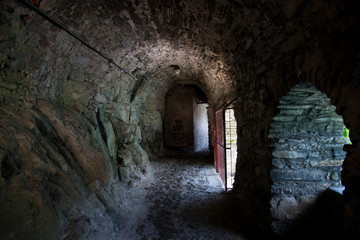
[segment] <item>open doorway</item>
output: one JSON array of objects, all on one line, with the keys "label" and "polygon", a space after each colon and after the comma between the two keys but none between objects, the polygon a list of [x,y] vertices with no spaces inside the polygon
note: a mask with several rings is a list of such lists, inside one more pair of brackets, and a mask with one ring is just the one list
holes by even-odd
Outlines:
[{"label": "open doorway", "polygon": [[226,158],[226,181],[227,189],[232,189],[234,181],[237,156],[237,123],[235,118],[234,109],[232,108],[226,108],[225,111],[225,139],[226,155],[225,160]]},{"label": "open doorway", "polygon": [[200,88],[195,85],[187,85],[177,85],[168,92],[166,96],[166,107],[164,119],[164,148],[168,150],[187,152],[202,152],[209,153],[209,148],[208,117],[207,110],[208,104],[206,95]]}]

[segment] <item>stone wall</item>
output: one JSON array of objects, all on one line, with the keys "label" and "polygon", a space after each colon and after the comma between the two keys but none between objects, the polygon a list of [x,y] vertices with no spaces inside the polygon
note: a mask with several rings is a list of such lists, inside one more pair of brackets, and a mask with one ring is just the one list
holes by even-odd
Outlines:
[{"label": "stone wall", "polygon": [[[1,239],[65,239],[70,238],[85,239],[91,237],[119,238],[123,233],[121,229],[128,223],[120,219],[131,218],[125,203],[128,189],[125,184],[140,178],[146,178],[150,181],[150,172],[147,154],[143,151],[133,133],[121,134],[113,130],[111,122],[103,116],[88,119],[76,111],[42,99],[37,105],[30,109],[23,108],[16,110],[4,106],[0,107],[1,115],[0,122],[1,126],[0,135],[1,147],[0,151],[1,167],[0,189],[1,187],[0,223]],[[126,143],[118,150],[116,143],[122,141],[118,138],[123,138]]]},{"label": "stone wall", "polygon": [[[140,123],[141,116],[150,115],[141,124],[147,124],[149,131],[161,131],[158,126],[162,119],[157,107],[143,113],[139,106],[148,93],[142,91],[141,80],[137,81],[107,62],[101,57],[81,44],[64,31],[46,21],[17,1],[1,2],[0,45],[0,96],[1,142],[0,159],[1,165],[0,192],[0,226],[1,238],[8,239],[84,239],[104,237],[110,239],[124,237],[124,227],[137,223],[123,220],[132,217],[131,207],[136,201],[130,201],[134,185],[144,179],[143,183],[151,182],[151,171],[148,154],[145,150],[148,139],[144,138]],[[54,8],[56,4],[50,1],[42,1],[43,10]],[[146,207],[139,207],[140,215],[145,213]],[[137,197],[142,198],[142,186]]]},{"label": "stone wall", "polygon": [[342,134],[344,127],[342,117],[336,114],[335,110],[335,106],[332,106],[329,99],[312,85],[308,83],[295,85],[285,96],[281,98],[278,108],[280,112],[273,118],[269,137],[272,139],[273,154],[272,164],[273,168],[269,174],[273,182],[271,189],[272,198],[271,201],[271,209],[272,217],[277,220],[293,220],[306,213],[307,209],[324,190],[330,187],[341,187],[341,167],[346,154],[342,149],[346,141]]},{"label": "stone wall", "polygon": [[193,149],[194,145],[194,128],[193,115],[193,100],[195,96],[195,89],[191,86],[179,86],[168,93],[166,99],[166,110],[164,118],[164,147],[171,149],[187,149],[185,148]]},{"label": "stone wall", "polygon": [[[270,208],[272,156],[271,143],[269,136],[271,124],[280,100],[296,83],[309,82],[328,96],[350,130],[351,146],[345,146],[346,155],[341,176],[345,191],[345,232],[349,239],[356,239],[360,234],[360,194],[358,184],[360,180],[360,148],[358,144],[360,136],[360,100],[359,72],[360,66],[359,2],[347,0],[291,1],[255,1],[251,0],[235,1],[97,1],[44,0],[39,2],[42,9],[134,75],[136,79],[130,77],[70,36],[17,1],[1,1],[0,48],[1,106],[5,109],[1,115],[5,122],[16,124],[12,129],[23,129],[26,118],[15,121],[10,117],[37,108],[39,99],[55,104],[58,109],[71,109],[85,122],[102,129],[101,137],[90,144],[101,148],[107,160],[120,165],[126,183],[144,169],[141,163],[148,162],[145,153],[158,152],[162,149],[162,122],[165,106],[165,94],[176,83],[187,83],[199,85],[208,96],[210,129],[214,122],[214,112],[220,105],[237,97],[236,116],[238,123],[238,155],[234,189],[238,196],[248,202],[251,210],[266,225],[270,217]],[[21,189],[19,198],[26,195],[20,181],[14,181],[8,189]],[[16,131],[4,130],[4,139],[15,139]],[[71,228],[71,217],[61,224],[61,217],[57,217],[61,226]],[[13,152],[15,144],[4,147],[4,152]],[[81,130],[78,134],[88,140],[93,138]],[[1,178],[2,189],[11,181]],[[46,168],[41,168],[37,171],[47,173]],[[31,136],[31,142],[36,142],[36,136]],[[81,222],[86,222],[89,217],[83,217]],[[35,157],[30,165],[36,165]],[[47,188],[43,188],[42,193],[46,194]],[[72,205],[71,200],[63,205]],[[29,158],[22,156],[22,162]]]},{"label": "stone wall", "polygon": [[347,152],[341,175],[342,183],[345,187],[344,195],[345,203],[345,230],[347,237],[360,236],[359,224],[360,220],[359,215],[360,206],[356,206],[355,202],[359,199],[360,193],[356,190],[359,177],[358,170],[359,146],[355,143],[360,136],[358,119],[360,111],[359,105],[360,93],[358,84],[359,80],[359,32],[358,28],[359,16],[357,12],[358,4],[352,1],[297,1],[295,2],[283,2],[279,5],[273,5],[269,3],[255,3],[247,5],[239,14],[245,16],[256,16],[252,29],[243,33],[234,62],[236,71],[238,103],[236,107],[236,116],[238,123],[238,150],[237,167],[234,188],[240,198],[248,202],[254,213],[265,222],[271,222],[270,214],[271,184],[270,171],[272,167],[272,155],[271,142],[269,138],[271,122],[277,112],[276,108],[279,104],[280,98],[286,94],[296,83],[309,82],[329,97],[332,105],[336,106],[336,112],[343,117],[345,126],[350,129],[351,146],[346,145],[343,149]]}]

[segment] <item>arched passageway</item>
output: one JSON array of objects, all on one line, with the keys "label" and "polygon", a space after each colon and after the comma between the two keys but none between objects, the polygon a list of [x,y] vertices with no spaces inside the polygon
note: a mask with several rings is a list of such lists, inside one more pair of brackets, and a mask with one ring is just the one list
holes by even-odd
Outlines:
[{"label": "arched passageway", "polygon": [[[167,0],[86,1],[52,0],[20,0],[16,1],[0,1],[0,158],[1,164],[0,193],[0,231],[3,238],[68,239],[76,235],[86,239],[121,239],[121,231],[134,230],[137,226],[134,221],[127,221],[135,216],[141,221],[148,211],[141,196],[146,190],[144,186],[154,179],[151,163],[157,161],[163,152],[165,94],[173,85],[186,83],[199,85],[209,97],[208,122],[213,131],[216,110],[233,99],[239,101],[234,111],[238,126],[237,165],[233,192],[238,198],[247,202],[247,207],[265,227],[260,231],[267,234],[271,224],[270,213],[271,189],[275,189],[282,176],[281,171],[294,171],[299,169],[273,168],[270,129],[279,99],[297,83],[310,82],[328,96],[350,131],[352,144],[344,147],[347,154],[342,167],[341,177],[345,190],[344,232],[348,239],[359,239],[360,233],[360,121],[360,66],[359,1],[348,0],[270,1],[238,0]],[[303,172],[306,179],[319,177],[314,172],[320,172],[327,183],[332,183],[340,175],[329,169],[330,174],[322,175],[322,171]],[[288,196],[296,207],[300,204],[293,196]],[[42,12],[53,17],[50,21],[38,13]],[[64,26],[74,34],[63,30]],[[209,141],[211,151],[213,141]]]},{"label": "arched passageway", "polygon": [[209,133],[208,114],[207,110],[208,102],[206,94],[198,87],[194,85],[175,85],[172,89],[167,92],[165,101],[164,128],[164,148],[167,150],[205,152],[209,152]]},{"label": "arched passageway", "polygon": [[[310,83],[296,84],[280,101],[278,108],[279,112],[273,119],[269,136],[272,141],[272,168],[270,175],[273,182],[271,189],[271,212],[273,220],[273,226],[276,231],[284,231],[284,227],[290,227],[291,223],[304,217],[315,202],[328,189],[338,192],[339,197],[326,199],[322,197],[324,219],[318,224],[317,231],[326,231],[323,227],[334,226],[331,232],[342,236],[343,223],[342,218],[343,206],[335,204],[337,200],[342,198],[341,194],[344,188],[341,184],[341,174],[342,166],[346,153],[342,149],[347,140],[343,135],[345,128],[342,117],[335,112],[335,106],[331,105],[330,100]],[[333,202],[333,206],[327,203]],[[331,219],[325,219],[331,215]],[[336,212],[335,216],[330,214]]]}]

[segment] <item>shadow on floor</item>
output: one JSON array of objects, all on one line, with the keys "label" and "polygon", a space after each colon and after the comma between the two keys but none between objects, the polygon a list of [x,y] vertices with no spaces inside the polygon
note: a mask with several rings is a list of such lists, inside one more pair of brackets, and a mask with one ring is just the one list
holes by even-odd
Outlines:
[{"label": "shadow on floor", "polygon": [[[226,231],[229,231],[241,236],[241,239],[253,240],[262,239],[269,239],[271,234],[270,235],[269,227],[265,227],[251,212],[249,206],[242,202],[236,194],[231,191],[227,192],[223,191],[220,196],[218,195],[211,200],[203,202],[201,206],[195,209],[191,208],[188,209],[189,213],[188,219],[194,227],[199,223],[204,223],[222,228]],[[196,161],[213,165],[213,159],[209,152],[193,152],[183,153],[180,158],[189,159],[192,161]]]},{"label": "shadow on floor", "polygon": [[224,192],[222,197],[197,209],[190,213],[192,218],[196,219],[197,221],[206,222],[209,224],[215,225],[222,228],[240,235],[249,240],[256,239],[269,239],[269,235],[261,223],[255,218],[246,205],[241,203],[237,196],[231,192]]},{"label": "shadow on floor", "polygon": [[[286,229],[280,234],[270,234],[270,224],[265,224],[255,217],[249,206],[241,201],[236,193],[222,191],[220,185],[211,187],[204,179],[215,176],[208,174],[206,166],[210,166],[214,163],[208,153],[189,153],[177,158],[164,160],[167,167],[158,172],[159,182],[155,187],[149,199],[155,203],[153,221],[156,228],[164,237],[159,239],[232,239],[245,239],[249,240],[266,239],[278,240],[317,239],[338,240],[343,239],[343,217],[344,209],[342,195],[329,189],[323,192],[305,214],[292,223],[285,222]],[[170,236],[185,236],[189,238],[174,238]],[[165,177],[169,172],[171,178]],[[192,164],[195,168],[189,168]]]},{"label": "shadow on floor", "polygon": [[296,240],[301,240],[306,239],[308,240],[317,239],[337,240],[344,239],[343,229],[344,219],[344,208],[343,197],[340,193],[327,189],[319,196],[313,205],[309,207],[308,211],[296,221],[287,227],[287,230],[280,235],[273,239],[285,240],[289,239]]},{"label": "shadow on floor", "polygon": [[[315,239],[325,239],[330,240],[335,239],[337,240],[344,239],[343,231],[344,217],[344,208],[343,197],[340,193],[327,189],[320,195],[313,205],[309,207],[308,211],[292,223],[285,223],[287,227],[281,234],[269,233],[270,226],[265,226],[252,214],[248,205],[242,203],[234,193],[230,192],[224,192],[221,197],[209,202],[197,209],[192,211],[191,216],[198,221],[203,221],[242,235],[245,238],[250,240],[255,239],[291,240],[304,239],[310,240]],[[208,162],[208,158],[201,154],[193,156]]]}]

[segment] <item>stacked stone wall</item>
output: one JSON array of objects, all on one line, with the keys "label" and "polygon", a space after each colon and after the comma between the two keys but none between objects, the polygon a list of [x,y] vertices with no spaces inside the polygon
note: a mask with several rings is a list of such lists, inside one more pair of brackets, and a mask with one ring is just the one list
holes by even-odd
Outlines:
[{"label": "stacked stone wall", "polygon": [[[95,116],[98,109],[102,112],[97,120],[103,121],[104,137],[110,156],[121,155],[117,159],[126,182],[137,165],[132,163],[146,158],[143,151],[135,151],[141,147],[155,152],[161,149],[162,131],[162,121],[165,105],[165,94],[174,83],[189,83],[202,85],[209,98],[209,123],[212,130],[214,111],[222,104],[238,96],[236,115],[238,122],[238,159],[234,192],[249,202],[252,210],[261,221],[266,222],[269,216],[270,202],[272,158],[271,142],[269,138],[270,126],[279,100],[295,83],[310,82],[329,97],[337,112],[343,116],[345,125],[350,129],[350,136],[353,144],[346,146],[347,155],[343,165],[342,182],[346,187],[344,192],[345,206],[345,233],[350,238],[357,239],[360,234],[360,187],[360,149],[358,145],[360,134],[360,96],[359,73],[360,65],[359,2],[346,0],[288,1],[167,1],[67,1],[42,0],[39,7],[61,22],[141,80],[137,81],[127,76],[103,59],[17,1],[2,1],[0,11],[0,58],[1,74],[0,99],[7,112],[16,112],[17,108],[35,109],[39,99],[57,102],[59,108],[70,107],[98,128]],[[8,115],[1,113],[2,118],[10,119]],[[18,121],[18,129],[25,123]],[[4,140],[11,137],[4,133]],[[118,142],[114,144],[114,133]],[[96,141],[101,145],[101,137]]]},{"label": "stacked stone wall", "polygon": [[[251,10],[251,16],[255,16],[257,20],[253,20],[252,30],[243,31],[239,41],[239,50],[235,56],[235,70],[237,78],[238,103],[236,109],[236,114],[238,122],[238,157],[234,188],[240,198],[248,201],[255,214],[265,222],[270,220],[271,179],[270,174],[272,167],[272,151],[269,136],[272,119],[277,113],[276,108],[279,104],[279,100],[297,83],[309,82],[331,99],[331,104],[336,107],[336,112],[342,116],[346,127],[350,129],[350,137],[353,145],[345,145],[344,149],[347,153],[346,157],[342,166],[341,179],[345,189],[343,193],[345,205],[345,235],[350,239],[356,239],[360,234],[360,213],[358,183],[360,178],[359,149],[357,143],[360,136],[359,127],[360,100],[359,81],[359,16],[358,11],[360,3],[352,1],[297,1],[296,3],[288,1],[278,5],[258,2],[259,6]],[[243,15],[248,17],[245,6]]]},{"label": "stacked stone wall", "polygon": [[330,187],[342,187],[340,178],[341,174],[342,166],[346,153],[342,149],[346,141],[342,134],[344,127],[342,117],[336,114],[335,110],[335,106],[332,106],[329,99],[312,85],[308,83],[296,85],[288,94],[281,98],[278,108],[280,112],[274,117],[271,127],[270,136],[273,142],[272,163],[272,168],[270,175],[273,182],[271,189],[272,198],[271,201],[271,209],[272,217],[278,220],[285,220],[294,219],[305,212],[306,208],[314,201],[321,192]]}]

